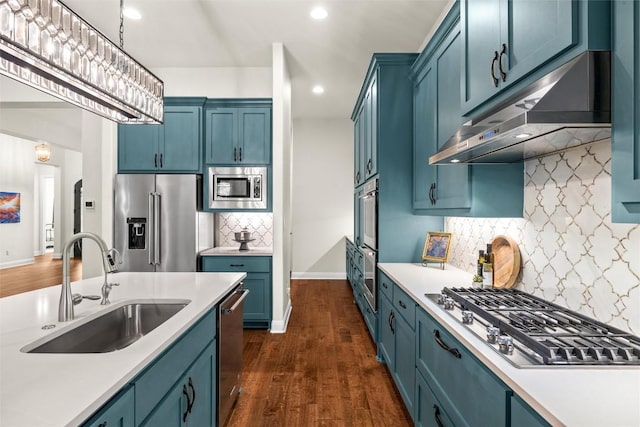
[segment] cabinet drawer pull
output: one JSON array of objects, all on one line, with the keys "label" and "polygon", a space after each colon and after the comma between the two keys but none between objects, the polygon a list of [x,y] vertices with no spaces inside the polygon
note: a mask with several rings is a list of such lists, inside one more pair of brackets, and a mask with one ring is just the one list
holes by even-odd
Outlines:
[{"label": "cabinet drawer pull", "polygon": [[493,83],[495,87],[498,87],[499,79],[495,76],[495,72],[494,70],[496,62],[498,62],[499,58],[499,55],[497,51],[494,51],[494,56],[491,63],[490,72]]},{"label": "cabinet drawer pull", "polygon": [[367,173],[371,173],[372,169],[372,159],[369,159],[367,163]]},{"label": "cabinet drawer pull", "polygon": [[163,153],[161,153],[160,156],[160,168],[163,168]]},{"label": "cabinet drawer pull", "polygon": [[399,305],[404,309],[408,308],[407,307],[405,303],[401,300],[398,300]]},{"label": "cabinet drawer pull", "polygon": [[101,423],[97,426],[100,427],[107,427],[107,421],[105,421]]},{"label": "cabinet drawer pull", "polygon": [[242,162],[242,147],[241,147],[238,149],[239,153],[239,161]]},{"label": "cabinet drawer pull", "polygon": [[439,331],[435,328],[433,332],[434,334],[434,338],[438,345],[443,349],[449,352],[455,357],[460,359],[461,358],[461,354],[458,349],[449,346],[441,339]]},{"label": "cabinet drawer pull", "polygon": [[395,319],[395,315],[394,312],[391,312],[390,315],[390,327],[392,334],[395,334],[395,329],[393,324]]},{"label": "cabinet drawer pull", "polygon": [[506,53],[507,48],[506,44],[502,44],[502,48],[499,55],[498,63],[500,75],[503,82],[507,81],[506,80],[506,73],[503,68],[502,58]]},{"label": "cabinet drawer pull", "polygon": [[244,267],[244,264],[230,264],[230,267]]},{"label": "cabinet drawer pull", "polygon": [[386,289],[388,289],[388,284],[387,286],[386,282],[382,282],[382,286]]},{"label": "cabinet drawer pull", "polygon": [[234,162],[237,161],[237,150],[234,146],[233,153],[233,158]]},{"label": "cabinet drawer pull", "polygon": [[157,153],[155,154],[154,155],[154,168],[157,168],[158,164],[157,165],[158,155]]},{"label": "cabinet drawer pull", "polygon": [[189,394],[188,394],[186,385],[183,384],[183,393],[186,397],[187,401],[187,406],[184,413],[183,414],[183,422],[186,422],[187,417],[189,413],[189,411],[191,404]]},{"label": "cabinet drawer pull", "polygon": [[444,425],[441,420],[440,417],[440,410],[437,404],[434,404],[433,408],[434,410],[434,417],[438,427],[444,427]]}]

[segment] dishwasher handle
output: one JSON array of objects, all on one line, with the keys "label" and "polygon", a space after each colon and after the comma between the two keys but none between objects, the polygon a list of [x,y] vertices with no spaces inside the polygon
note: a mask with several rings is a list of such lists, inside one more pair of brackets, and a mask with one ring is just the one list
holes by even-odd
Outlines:
[{"label": "dishwasher handle", "polygon": [[230,308],[222,307],[220,312],[224,315],[233,313],[247,296],[251,292],[247,289],[240,289],[242,290],[238,290],[234,292],[240,295],[240,296]]}]

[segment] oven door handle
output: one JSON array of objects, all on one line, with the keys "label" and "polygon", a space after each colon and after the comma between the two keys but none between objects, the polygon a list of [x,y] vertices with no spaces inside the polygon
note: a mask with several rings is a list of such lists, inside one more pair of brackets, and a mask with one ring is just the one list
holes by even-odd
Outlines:
[{"label": "oven door handle", "polygon": [[453,348],[449,346],[441,340],[440,333],[437,329],[434,329],[433,334],[434,332],[434,338],[438,345],[443,349],[449,352],[455,357],[459,359],[461,358],[461,354],[459,350],[455,348]]}]

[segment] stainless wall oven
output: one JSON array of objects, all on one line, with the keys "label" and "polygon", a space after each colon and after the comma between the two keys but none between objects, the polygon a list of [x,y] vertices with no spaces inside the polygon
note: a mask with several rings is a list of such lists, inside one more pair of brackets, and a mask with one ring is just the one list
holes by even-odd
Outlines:
[{"label": "stainless wall oven", "polygon": [[267,171],[267,167],[208,167],[208,182],[209,186],[208,197],[208,206],[212,209],[266,209],[268,198],[267,186],[268,180]]},{"label": "stainless wall oven", "polygon": [[378,180],[375,178],[366,183],[363,188],[360,206],[362,226],[363,242],[361,249],[364,255],[364,295],[373,311],[377,311],[377,284],[376,277],[377,255],[377,215],[378,207],[377,203],[378,185]]}]

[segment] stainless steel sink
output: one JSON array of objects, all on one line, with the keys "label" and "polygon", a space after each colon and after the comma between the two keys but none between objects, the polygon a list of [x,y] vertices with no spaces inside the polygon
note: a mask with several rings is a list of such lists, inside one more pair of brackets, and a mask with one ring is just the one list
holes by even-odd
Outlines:
[{"label": "stainless steel sink", "polygon": [[31,349],[27,346],[23,351],[29,353],[103,353],[110,352],[124,348],[130,345],[159,326],[185,307],[190,301],[182,300],[178,302],[139,302],[131,303],[118,307],[91,320],[67,331]]}]

